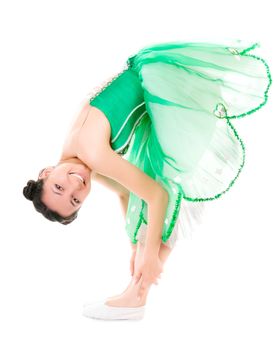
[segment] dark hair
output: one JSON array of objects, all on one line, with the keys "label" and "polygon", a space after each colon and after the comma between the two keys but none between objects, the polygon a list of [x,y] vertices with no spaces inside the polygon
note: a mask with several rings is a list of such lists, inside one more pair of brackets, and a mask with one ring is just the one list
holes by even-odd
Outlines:
[{"label": "dark hair", "polygon": [[51,221],[56,221],[62,224],[66,225],[70,223],[76,219],[79,209],[72,214],[68,217],[64,217],[60,215],[56,212],[51,210],[41,201],[41,197],[43,190],[44,179],[38,179],[37,181],[31,180],[28,181],[26,186],[23,189],[23,195],[29,200],[33,201],[33,204],[36,210],[41,213],[44,217]]}]

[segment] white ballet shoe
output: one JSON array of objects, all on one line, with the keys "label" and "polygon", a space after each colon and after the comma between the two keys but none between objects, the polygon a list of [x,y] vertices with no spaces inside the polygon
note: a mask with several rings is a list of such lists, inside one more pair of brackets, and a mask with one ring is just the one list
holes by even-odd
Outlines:
[{"label": "white ballet shoe", "polygon": [[108,300],[101,300],[90,304],[85,304],[83,308],[83,316],[91,318],[106,320],[141,320],[144,316],[145,310],[145,306],[133,307],[120,307],[107,305],[104,303]]}]

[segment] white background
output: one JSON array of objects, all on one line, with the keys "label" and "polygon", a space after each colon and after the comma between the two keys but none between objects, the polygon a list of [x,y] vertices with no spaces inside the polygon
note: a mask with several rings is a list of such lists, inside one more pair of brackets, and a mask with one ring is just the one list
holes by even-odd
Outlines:
[{"label": "white background", "polygon": [[[0,13],[1,53],[0,57],[1,129],[1,167],[0,318],[0,349],[109,349],[139,349],[148,347],[196,350],[210,349],[217,350],[276,349],[277,344],[276,229],[276,112],[274,78],[276,67],[276,39],[273,32],[276,21],[271,1],[220,1],[136,1],[14,1],[1,2]],[[160,284],[151,288],[147,303],[145,318],[138,322],[127,321],[109,322],[93,320],[82,316],[83,303],[120,293],[130,280],[129,263],[131,252],[118,199],[111,191],[93,182],[92,190],[76,221],[67,226],[51,222],[35,211],[31,202],[23,197],[22,190],[29,179],[37,179],[39,170],[58,161],[67,130],[81,102],[94,87],[123,67],[127,58],[145,45],[166,41],[218,40],[239,39],[262,43],[258,53],[270,65],[273,81],[268,103],[259,112],[232,122],[246,146],[246,163],[235,186],[219,200],[210,202],[203,223],[194,234],[193,239],[180,241],[168,259]]]}]

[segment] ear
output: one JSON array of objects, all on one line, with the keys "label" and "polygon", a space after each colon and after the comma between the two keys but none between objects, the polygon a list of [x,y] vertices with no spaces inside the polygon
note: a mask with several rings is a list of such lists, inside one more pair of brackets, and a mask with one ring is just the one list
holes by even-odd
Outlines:
[{"label": "ear", "polygon": [[39,177],[39,179],[47,177],[53,170],[56,167],[52,166],[48,166],[50,167],[43,168],[39,173],[38,179]]}]

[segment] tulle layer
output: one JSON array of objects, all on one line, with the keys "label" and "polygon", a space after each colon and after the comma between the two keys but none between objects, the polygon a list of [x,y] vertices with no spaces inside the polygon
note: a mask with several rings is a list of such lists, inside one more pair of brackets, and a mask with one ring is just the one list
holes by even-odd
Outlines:
[{"label": "tulle layer", "polygon": [[[136,128],[134,137],[125,157],[161,184],[169,194],[169,201],[162,233],[162,241],[166,243],[179,218],[181,222],[180,229],[185,237],[189,234],[195,223],[199,222],[204,211],[203,202],[221,197],[234,183],[242,169],[245,161],[245,146],[229,119],[243,117],[256,111],[266,103],[271,79],[268,65],[262,58],[249,54],[258,44],[245,46],[239,42],[234,48],[221,44],[172,42],[145,47],[127,61],[129,67],[137,72],[142,85],[147,113]],[[147,204],[131,192],[126,217],[126,230],[133,243],[137,243],[136,236],[142,222],[147,224]],[[182,201],[186,201],[185,210]]]}]

